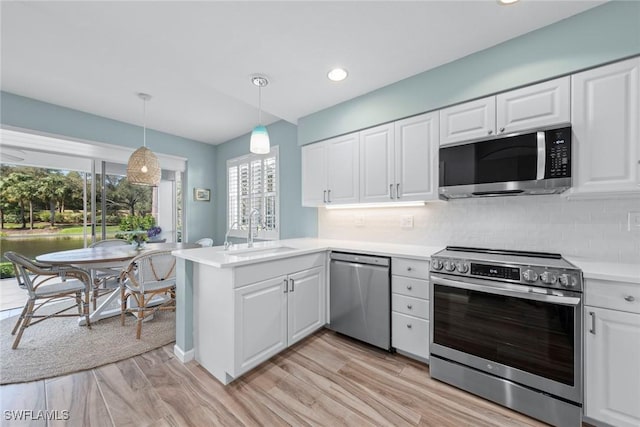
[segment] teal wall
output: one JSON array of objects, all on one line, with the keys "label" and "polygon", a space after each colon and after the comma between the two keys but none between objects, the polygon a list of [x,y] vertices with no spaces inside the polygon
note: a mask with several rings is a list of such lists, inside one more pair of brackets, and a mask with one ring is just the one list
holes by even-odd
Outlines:
[{"label": "teal wall", "polygon": [[640,1],[613,1],[592,9],[559,22],[508,41],[337,105],[299,119],[298,124],[298,143],[301,145],[354,131],[465,101],[566,74],[623,58],[640,54]]},{"label": "teal wall", "polygon": [[[2,125],[22,128],[62,136],[135,148],[141,145],[142,131],[141,127],[47,103],[5,92],[0,92],[0,121]],[[187,158],[187,199],[185,223],[188,224],[186,240],[191,241],[214,234],[214,221],[215,211],[213,202],[193,202],[191,195],[193,187],[214,188],[214,175],[212,167],[215,163],[215,149],[211,145],[156,131],[147,128],[147,144],[153,151]],[[128,159],[122,159],[123,163]]]},{"label": "teal wall", "polygon": [[[279,146],[280,188],[280,239],[299,237],[317,237],[317,208],[305,208],[301,206],[301,150],[297,143],[297,126],[284,121],[279,121],[267,127],[270,138],[271,144]],[[220,246],[224,241],[224,236],[227,229],[227,205],[226,190],[227,186],[226,167],[227,160],[244,155],[249,153],[250,133],[216,146],[215,183],[216,193],[214,198],[216,207],[216,221],[215,244]]]}]

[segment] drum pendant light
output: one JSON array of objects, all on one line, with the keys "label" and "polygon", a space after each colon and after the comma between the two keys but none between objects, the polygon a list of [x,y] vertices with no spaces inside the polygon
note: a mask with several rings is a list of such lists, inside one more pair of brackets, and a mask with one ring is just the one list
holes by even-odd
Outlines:
[{"label": "drum pendant light", "polygon": [[158,158],[151,150],[146,147],[146,103],[151,97],[149,94],[139,93],[138,97],[143,100],[144,107],[143,108],[144,119],[143,124],[143,146],[134,151],[130,157],[127,166],[127,180],[132,184],[151,186],[158,186],[161,176],[161,170]]},{"label": "drum pendant light", "polygon": [[250,145],[250,152],[257,154],[266,154],[270,152],[270,145],[269,136],[266,127],[261,124],[261,88],[268,85],[268,81],[266,77],[262,76],[254,76],[251,80],[254,85],[258,86],[259,94],[259,116],[258,125],[253,130],[251,134]]}]

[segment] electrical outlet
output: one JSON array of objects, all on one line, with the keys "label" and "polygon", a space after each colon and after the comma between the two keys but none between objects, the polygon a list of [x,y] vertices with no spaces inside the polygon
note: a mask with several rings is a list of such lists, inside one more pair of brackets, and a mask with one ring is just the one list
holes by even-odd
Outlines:
[{"label": "electrical outlet", "polygon": [[631,210],[628,214],[628,231],[640,231],[640,212],[632,211]]},{"label": "electrical outlet", "polygon": [[401,228],[406,229],[408,229],[413,228],[414,224],[414,217],[411,215],[402,215],[401,218],[400,224]]},{"label": "electrical outlet", "polygon": [[363,215],[354,215],[354,223],[356,227],[364,227],[365,224],[364,217]]}]

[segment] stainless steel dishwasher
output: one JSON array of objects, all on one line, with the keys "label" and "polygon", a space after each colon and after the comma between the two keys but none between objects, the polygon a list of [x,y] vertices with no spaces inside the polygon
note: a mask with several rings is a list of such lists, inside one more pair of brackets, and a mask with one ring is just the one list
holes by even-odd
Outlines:
[{"label": "stainless steel dishwasher", "polygon": [[330,329],[387,350],[391,350],[390,323],[390,258],[337,252],[332,252],[330,264]]}]

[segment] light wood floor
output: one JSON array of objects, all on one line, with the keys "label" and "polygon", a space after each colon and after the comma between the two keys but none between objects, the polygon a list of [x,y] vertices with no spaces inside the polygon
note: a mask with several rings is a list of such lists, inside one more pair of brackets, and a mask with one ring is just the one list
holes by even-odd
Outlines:
[{"label": "light wood floor", "polygon": [[44,421],[29,423],[16,423],[6,420],[6,410],[58,411],[59,418],[68,409],[69,421],[49,421],[48,426],[237,426],[241,425],[292,426],[310,425],[339,426],[540,426],[544,424],[429,378],[427,366],[399,355],[393,355],[346,338],[327,330],[322,330],[265,363],[225,388],[194,361],[183,365],[172,355],[172,345],[126,360],[87,371],[42,381],[0,387],[1,425],[45,425]]}]

